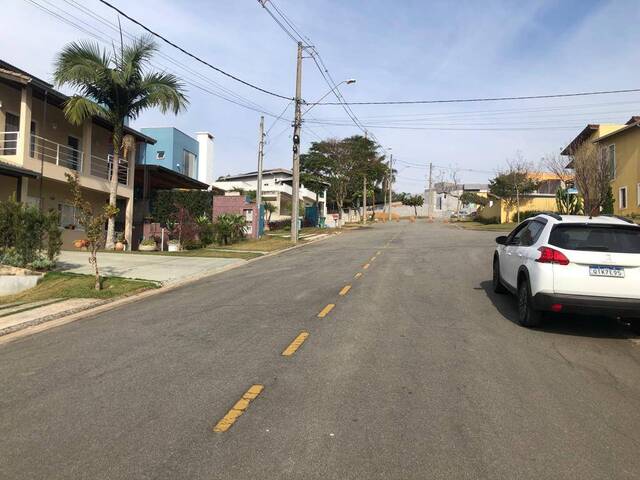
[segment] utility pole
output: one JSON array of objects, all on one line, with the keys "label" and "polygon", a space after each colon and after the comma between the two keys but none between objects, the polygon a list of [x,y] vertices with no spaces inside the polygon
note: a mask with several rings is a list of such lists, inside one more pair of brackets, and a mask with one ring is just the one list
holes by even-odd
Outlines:
[{"label": "utility pole", "polygon": [[432,179],[433,165],[431,161],[429,164],[429,170],[428,191],[428,197],[429,195],[428,202],[428,219],[431,219],[432,205],[433,198],[432,191],[433,186]]},{"label": "utility pole", "polygon": [[363,178],[363,210],[362,223],[366,225],[366,217],[367,189],[367,183],[366,174]]},{"label": "utility pole", "polygon": [[[367,182],[366,173],[363,177],[363,205],[362,224],[365,225],[366,223],[366,216],[367,194]],[[368,133],[365,129],[364,135],[365,133],[365,140],[368,140]]]},{"label": "utility pole", "polygon": [[262,178],[263,168],[264,146],[264,116],[260,116],[260,129],[258,151],[258,172],[257,179],[256,200],[258,211],[259,218],[258,225],[258,232],[257,237],[260,238],[260,223],[264,220],[261,214],[262,206]]},{"label": "utility pole", "polygon": [[388,220],[391,221],[392,219],[392,189],[393,167],[393,155],[391,152],[389,162],[389,169],[388,192],[388,197],[389,207]]},{"label": "utility pole", "polygon": [[292,189],[292,206],[291,229],[291,241],[295,244],[298,240],[299,191],[300,180],[299,175],[300,150],[301,114],[301,105],[302,101],[301,94],[302,70],[302,60],[303,46],[302,42],[298,42],[296,80],[295,111],[293,142],[293,163],[292,174],[293,178]]}]

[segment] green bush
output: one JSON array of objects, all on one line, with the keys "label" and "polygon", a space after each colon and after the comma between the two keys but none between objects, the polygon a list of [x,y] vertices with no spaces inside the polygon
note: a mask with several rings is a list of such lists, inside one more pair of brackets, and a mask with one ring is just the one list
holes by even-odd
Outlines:
[{"label": "green bush", "polygon": [[213,225],[216,243],[223,245],[230,245],[244,238],[246,222],[243,215],[231,214],[221,214],[216,220]]},{"label": "green bush", "polygon": [[55,259],[59,254],[62,243],[61,232],[58,226],[59,216],[57,212],[42,213],[38,208],[20,203],[14,200],[0,201],[0,263],[6,264],[18,267],[25,267],[35,264],[40,266],[34,268],[49,268],[55,264]]},{"label": "green bush", "polygon": [[291,220],[289,219],[285,219],[287,220],[280,220],[272,221],[268,222],[268,226],[270,231],[277,230],[290,229],[291,225]]},{"label": "green bush", "polygon": [[184,207],[192,217],[207,216],[211,221],[213,204],[213,192],[197,190],[162,190],[155,191],[151,199],[151,214],[154,220],[165,226],[178,214],[179,207]]}]

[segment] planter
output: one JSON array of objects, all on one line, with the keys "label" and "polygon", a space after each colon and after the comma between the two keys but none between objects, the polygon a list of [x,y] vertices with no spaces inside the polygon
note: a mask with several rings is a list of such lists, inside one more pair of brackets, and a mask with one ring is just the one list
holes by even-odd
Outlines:
[{"label": "planter", "polygon": [[117,251],[121,251],[125,250],[125,244],[121,242],[116,242],[115,245],[115,250]]},{"label": "planter", "polygon": [[0,269],[0,296],[15,294],[31,288],[35,287],[40,280],[44,277],[44,274],[33,272],[27,269],[23,269],[12,267],[6,267],[2,266]]},{"label": "planter", "polygon": [[168,246],[168,251],[171,252],[176,252],[180,251],[180,246],[179,244],[175,244],[169,243]]},{"label": "planter", "polygon": [[141,251],[145,251],[147,252],[152,251],[156,251],[157,247],[155,244],[153,245],[139,245],[138,250]]}]

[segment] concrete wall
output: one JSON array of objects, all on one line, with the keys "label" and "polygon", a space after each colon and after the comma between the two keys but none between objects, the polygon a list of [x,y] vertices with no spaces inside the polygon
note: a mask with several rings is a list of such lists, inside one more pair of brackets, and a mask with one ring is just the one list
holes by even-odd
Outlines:
[{"label": "concrete wall", "polygon": [[[173,127],[156,127],[154,128],[142,128],[141,131],[147,135],[157,140],[156,145],[146,145],[146,164],[156,164],[180,173],[185,173],[183,158],[185,149],[195,155],[195,162],[193,171],[190,176],[193,178],[198,178],[198,165],[199,145],[197,140]],[[157,151],[165,151],[163,160],[157,159]]]},{"label": "concrete wall", "polygon": [[[500,223],[510,223],[517,210],[515,206],[511,206],[501,200],[493,200],[493,204],[487,205],[479,210],[479,216],[484,219],[499,218]],[[556,207],[555,196],[533,196],[520,197],[520,210],[521,214],[530,211],[556,211]]]}]

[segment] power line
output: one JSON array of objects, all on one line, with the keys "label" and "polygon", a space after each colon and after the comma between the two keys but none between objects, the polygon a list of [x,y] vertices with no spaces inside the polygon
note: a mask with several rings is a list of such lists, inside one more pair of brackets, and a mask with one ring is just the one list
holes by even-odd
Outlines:
[{"label": "power line", "polygon": [[[425,104],[467,103],[503,101],[528,100],[562,98],[615,94],[634,93],[640,92],[640,88],[636,89],[631,89],[609,90],[571,93],[539,95],[501,97],[470,98],[466,99],[425,100],[386,101],[365,101],[347,102],[348,105],[402,105]],[[321,102],[316,105],[341,105],[343,102]]]},{"label": "power line", "polygon": [[214,70],[236,81],[261,92],[279,98],[287,100],[292,100],[292,98],[276,93],[253,84],[225,71],[220,68],[215,66],[183,48],[154,31],[139,21],[133,18],[106,0],[99,0],[101,3],[114,10],[149,33],[182,52],[186,55]]},{"label": "power line", "polygon": [[[159,50],[158,55],[164,58],[178,67],[190,72],[223,91],[224,94],[219,93],[212,90],[183,74],[178,75],[183,82],[204,92],[239,106],[280,120],[281,118],[271,112],[267,111],[260,105],[222,86],[213,80],[191,69],[185,65],[160,51]],[[73,15],[62,8],[53,4],[48,0],[41,0],[50,6],[57,9],[61,14],[51,10],[43,5],[34,0],[25,0],[46,13],[107,45],[111,45],[114,42],[120,41],[107,33],[91,25],[87,24],[84,20]],[[95,14],[73,0],[70,0],[79,7],[78,8],[103,24],[119,32],[120,29],[99,15]],[[150,66],[166,71],[171,71],[167,66],[150,62]],[[122,30],[123,35],[131,39],[135,37],[126,31]],[[227,97],[223,94],[231,95],[237,99]],[[64,0],[68,4],[72,6],[69,0]],[[89,27],[95,31],[88,30]],[[97,34],[103,34],[104,37]]]}]

